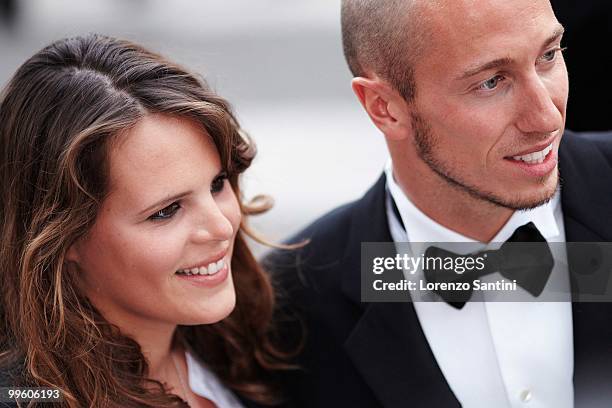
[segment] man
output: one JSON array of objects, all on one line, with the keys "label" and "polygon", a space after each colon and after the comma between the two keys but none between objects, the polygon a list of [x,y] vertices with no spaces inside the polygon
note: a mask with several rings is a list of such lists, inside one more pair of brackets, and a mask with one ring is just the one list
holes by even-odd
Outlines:
[{"label": "man", "polygon": [[[293,378],[287,378],[287,392],[297,405],[316,407],[612,407],[612,307],[606,303],[468,303],[460,309],[446,303],[364,303],[360,297],[360,251],[362,242],[394,242],[507,241],[519,227],[532,222],[546,241],[612,241],[612,135],[579,135],[564,131],[568,83],[561,42],[563,30],[547,0],[343,0],[342,25],[345,54],[353,75],[353,90],[373,122],[384,134],[392,161],[379,181],[358,201],[336,209],[297,235],[291,242],[311,241],[300,250],[274,253],[265,261],[280,282],[281,304],[298,314],[305,329],[304,346],[296,362],[304,368]],[[569,285],[569,276],[555,272],[556,279]],[[299,324],[281,326],[289,336]],[[559,193],[560,175],[564,185]]]}]

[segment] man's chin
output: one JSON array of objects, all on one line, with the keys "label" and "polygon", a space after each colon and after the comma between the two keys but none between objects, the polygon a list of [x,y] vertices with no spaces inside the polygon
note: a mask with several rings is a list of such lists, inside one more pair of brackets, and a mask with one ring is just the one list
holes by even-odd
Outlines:
[{"label": "man's chin", "polygon": [[[543,177],[537,180],[531,180],[528,184],[520,185],[515,181],[511,182],[507,180],[504,182],[500,180],[496,185],[496,190],[487,190],[485,186],[477,186],[462,182],[459,178],[453,177],[450,172],[444,171],[441,166],[434,163],[426,162],[431,169],[443,180],[450,186],[480,201],[513,210],[528,210],[536,208],[548,203],[554,196],[559,186],[559,174],[558,169]],[[505,186],[500,189],[499,186]]]},{"label": "man's chin", "polygon": [[539,182],[537,186],[523,189],[518,189],[521,193],[502,198],[498,198],[491,201],[504,207],[515,210],[528,210],[536,208],[546,204],[554,197],[559,187],[559,182],[558,173],[555,171],[554,175],[552,174]]}]

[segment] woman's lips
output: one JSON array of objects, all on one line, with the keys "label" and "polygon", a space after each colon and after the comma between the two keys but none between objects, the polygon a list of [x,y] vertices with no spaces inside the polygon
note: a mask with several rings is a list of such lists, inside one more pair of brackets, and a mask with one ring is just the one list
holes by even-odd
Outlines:
[{"label": "woman's lips", "polygon": [[175,273],[176,277],[184,281],[188,282],[197,286],[206,287],[214,287],[224,282],[227,278],[229,274],[229,261],[223,258],[223,264],[221,268],[213,273],[199,274]]}]

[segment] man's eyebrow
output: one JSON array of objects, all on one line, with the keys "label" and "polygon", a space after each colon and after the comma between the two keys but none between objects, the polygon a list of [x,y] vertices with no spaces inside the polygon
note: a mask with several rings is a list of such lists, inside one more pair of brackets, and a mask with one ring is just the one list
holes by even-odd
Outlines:
[{"label": "man's eyebrow", "polygon": [[555,42],[562,37],[565,32],[565,29],[560,23],[554,32],[548,39],[544,44],[544,48],[549,46]]},{"label": "man's eyebrow", "polygon": [[[456,79],[463,80],[479,73],[485,71],[496,69],[512,64],[513,60],[510,58],[500,58],[486,63],[467,70]],[[564,34],[565,30],[563,26],[559,25],[555,30],[551,36],[544,42],[543,47],[544,48],[548,47],[555,42]]]},{"label": "man's eyebrow", "polygon": [[486,63],[467,70],[456,79],[461,80],[468,78],[477,74],[481,72],[501,68],[499,67],[506,66],[512,64],[513,60],[507,57],[505,58],[500,58]]}]

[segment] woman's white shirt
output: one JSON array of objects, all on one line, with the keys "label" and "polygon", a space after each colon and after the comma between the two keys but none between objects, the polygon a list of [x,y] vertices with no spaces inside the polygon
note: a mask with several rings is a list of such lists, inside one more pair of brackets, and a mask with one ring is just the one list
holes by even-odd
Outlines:
[{"label": "woman's white shirt", "polygon": [[194,356],[187,352],[185,352],[188,372],[188,380],[191,390],[196,394],[211,401],[219,408],[245,408],[234,394],[234,393],[225,386],[222,383],[213,372]]}]

